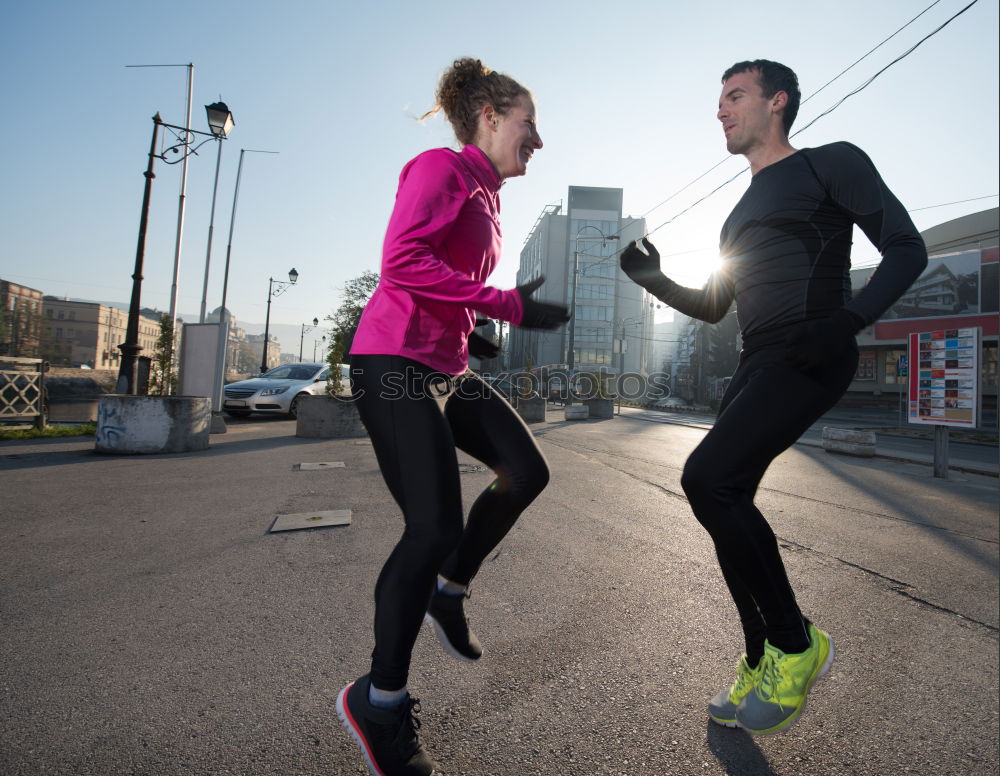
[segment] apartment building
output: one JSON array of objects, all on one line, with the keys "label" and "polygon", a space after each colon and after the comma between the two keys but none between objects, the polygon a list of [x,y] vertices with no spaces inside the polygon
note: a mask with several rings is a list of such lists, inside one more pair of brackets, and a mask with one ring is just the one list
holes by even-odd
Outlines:
[{"label": "apartment building", "polygon": [[[118,346],[125,341],[128,321],[128,312],[115,307],[92,302],[75,301],[49,296],[43,298],[43,315],[48,328],[46,358],[55,365],[86,366],[97,369],[115,369],[120,365],[121,351]],[[152,357],[160,331],[159,319],[147,313],[139,316],[139,344],[142,349],[140,356]]]},{"label": "apartment building", "polygon": [[648,373],[652,368],[653,299],[619,270],[618,256],[622,247],[645,234],[645,221],[622,215],[623,189],[569,186],[566,211],[561,204],[547,206],[539,216],[522,249],[517,277],[518,286],[544,274],[546,281],[536,296],[574,308],[572,322],[553,331],[534,331],[515,328],[511,331],[508,361],[511,369],[573,363],[574,371],[613,374],[628,372]]},{"label": "apartment building", "polygon": [[35,358],[39,356],[42,332],[42,311],[43,293],[38,290],[8,281],[0,279],[0,356],[23,357]]}]

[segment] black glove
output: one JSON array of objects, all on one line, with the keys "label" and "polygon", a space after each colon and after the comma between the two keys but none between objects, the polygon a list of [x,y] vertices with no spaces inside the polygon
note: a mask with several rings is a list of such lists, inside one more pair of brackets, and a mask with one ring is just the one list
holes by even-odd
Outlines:
[{"label": "black glove", "polygon": [[813,321],[801,327],[787,338],[788,361],[794,366],[802,371],[809,372],[834,359],[850,346],[856,345],[855,336],[864,326],[864,320],[858,315],[845,309],[840,309],[830,317]]},{"label": "black glove", "polygon": [[473,332],[468,335],[467,341],[469,354],[474,357],[485,360],[496,358],[500,351],[498,346],[489,340]]},{"label": "black glove", "polygon": [[656,248],[645,236],[641,241],[649,255],[638,246],[639,241],[632,241],[620,256],[620,266],[627,276],[639,285],[651,291],[650,286],[659,286],[665,277],[660,268],[660,256]]},{"label": "black glove", "polygon": [[529,296],[544,283],[544,275],[532,281],[517,288],[523,307],[523,317],[518,327],[533,329],[554,329],[568,321],[570,317],[570,311],[565,306],[557,304],[532,300]]}]

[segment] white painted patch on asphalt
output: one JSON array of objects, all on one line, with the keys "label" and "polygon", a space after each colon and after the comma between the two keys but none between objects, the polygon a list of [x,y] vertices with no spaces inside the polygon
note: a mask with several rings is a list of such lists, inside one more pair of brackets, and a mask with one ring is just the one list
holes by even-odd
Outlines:
[{"label": "white painted patch on asphalt", "polygon": [[352,520],[352,510],[334,510],[305,513],[278,515],[272,525],[269,532],[276,532],[312,528],[350,525]]}]

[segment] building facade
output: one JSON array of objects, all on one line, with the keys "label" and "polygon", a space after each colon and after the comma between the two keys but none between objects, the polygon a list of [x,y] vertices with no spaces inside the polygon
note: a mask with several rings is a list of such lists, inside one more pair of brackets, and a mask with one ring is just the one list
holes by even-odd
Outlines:
[{"label": "building facade", "polygon": [[41,291],[0,279],[0,356],[38,358],[43,333],[43,295]]},{"label": "building facade", "polygon": [[[1000,278],[998,274],[998,246],[1000,234],[1000,210],[993,208],[946,222],[921,232],[929,253],[928,266],[903,297],[872,326],[865,329],[858,336],[860,359],[858,370],[842,404],[880,405],[886,407],[903,406],[906,399],[907,339],[910,333],[978,327],[981,331],[980,381],[984,414],[992,426],[996,424],[998,369],[998,347]],[[856,294],[868,282],[876,266],[851,269],[852,286]]]},{"label": "building facade", "polygon": [[536,331],[513,328],[509,339],[508,364],[513,371],[546,366],[565,368],[572,364],[574,371],[610,374],[626,372],[648,373],[652,369],[653,309],[650,296],[620,271],[618,257],[624,245],[645,235],[645,220],[622,216],[622,189],[572,186],[568,190],[568,205],[564,213],[562,204],[547,206],[538,218],[521,251],[517,282],[519,286],[544,274],[546,281],[536,294],[538,298],[572,307],[572,322],[553,331]]},{"label": "building facade", "polygon": [[[122,354],[118,346],[125,342],[128,319],[128,312],[112,306],[92,302],[74,301],[47,296],[43,300],[43,311],[47,332],[45,336],[45,358],[55,365],[85,366],[97,369],[118,369]],[[139,315],[139,344],[142,349],[140,356],[152,357],[160,331],[159,319],[147,315]]]}]

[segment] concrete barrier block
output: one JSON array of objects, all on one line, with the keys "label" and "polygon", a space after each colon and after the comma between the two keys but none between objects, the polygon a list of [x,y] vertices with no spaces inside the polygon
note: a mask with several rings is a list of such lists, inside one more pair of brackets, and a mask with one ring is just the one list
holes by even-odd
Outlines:
[{"label": "concrete barrier block", "polygon": [[587,406],[590,418],[605,419],[612,419],[614,416],[614,404],[612,399],[600,398],[586,399],[583,403]]},{"label": "concrete barrier block", "polygon": [[572,405],[566,406],[564,412],[565,420],[580,420],[589,418],[589,408],[585,405]]},{"label": "concrete barrier block", "polygon": [[208,449],[211,423],[211,400],[206,397],[176,396],[145,396],[111,394],[100,397],[95,447],[96,452],[115,454],[155,454],[188,452]]},{"label": "concrete barrier block", "polygon": [[546,403],[544,399],[540,398],[518,398],[515,407],[517,412],[525,422],[542,422],[546,420]]},{"label": "concrete barrier block", "polygon": [[864,457],[874,457],[876,453],[876,442],[877,438],[874,432],[824,427],[822,434],[822,448],[827,451]]},{"label": "concrete barrier block", "polygon": [[326,396],[301,396],[297,409],[296,436],[306,438],[351,438],[367,436],[367,432],[362,422],[355,401],[343,401]]}]

